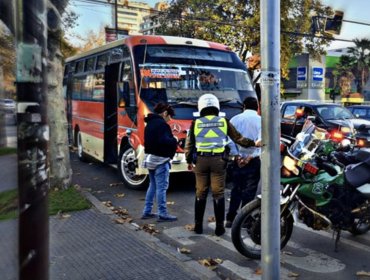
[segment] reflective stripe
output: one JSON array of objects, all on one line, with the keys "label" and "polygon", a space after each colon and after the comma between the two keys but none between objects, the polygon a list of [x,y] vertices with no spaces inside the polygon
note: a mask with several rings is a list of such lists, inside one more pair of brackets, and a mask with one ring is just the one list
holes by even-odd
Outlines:
[{"label": "reflective stripe", "polygon": [[194,132],[196,143],[197,151],[202,152],[212,152],[219,153],[223,152],[228,142],[227,139],[227,124],[226,119],[221,117],[215,116],[207,116],[198,119],[195,121]]}]

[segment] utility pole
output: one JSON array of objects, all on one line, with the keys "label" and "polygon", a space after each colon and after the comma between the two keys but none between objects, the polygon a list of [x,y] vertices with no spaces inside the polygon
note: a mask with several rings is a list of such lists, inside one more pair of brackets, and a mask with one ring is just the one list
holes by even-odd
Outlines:
[{"label": "utility pole", "polygon": [[264,145],[262,152],[262,165],[261,169],[262,187],[262,241],[262,254],[261,259],[263,280],[271,280],[280,279],[280,165],[275,163],[280,162],[280,143],[279,139],[280,135],[280,0],[261,0],[260,16],[261,38],[261,73],[262,127],[262,138]]},{"label": "utility pole", "polygon": [[115,28],[116,36],[116,40],[118,40],[118,2],[117,4],[118,0],[115,0]]},{"label": "utility pole", "polygon": [[49,128],[47,122],[47,26],[46,0],[16,0],[16,9],[17,13],[16,27],[17,61],[16,77],[18,108],[18,126],[17,130],[18,140],[18,180],[19,204],[19,280],[31,279],[47,280],[49,267],[49,229],[48,206],[49,177],[48,156]]}]

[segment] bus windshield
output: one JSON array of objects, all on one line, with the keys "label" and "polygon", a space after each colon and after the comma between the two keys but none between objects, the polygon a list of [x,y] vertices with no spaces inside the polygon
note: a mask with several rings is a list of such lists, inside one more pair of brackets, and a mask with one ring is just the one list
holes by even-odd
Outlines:
[{"label": "bus windshield", "polygon": [[241,108],[241,104],[245,97],[255,94],[245,67],[236,56],[236,53],[185,46],[161,46],[142,46],[136,47],[134,51],[141,99],[151,108],[158,102],[167,102],[176,106],[177,118],[184,118],[188,119],[192,117],[192,113],[196,111],[197,101],[200,96],[207,92],[211,93],[218,97],[221,104],[221,109],[230,117],[240,112]]}]

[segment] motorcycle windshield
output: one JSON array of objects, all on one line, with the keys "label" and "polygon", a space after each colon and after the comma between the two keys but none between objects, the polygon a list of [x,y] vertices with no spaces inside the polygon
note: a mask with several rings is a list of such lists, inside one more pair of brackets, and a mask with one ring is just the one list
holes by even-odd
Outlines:
[{"label": "motorcycle windshield", "polygon": [[327,139],[328,135],[326,130],[317,127],[309,120],[307,120],[304,125],[301,132],[297,134],[295,141],[289,148],[289,154],[293,157],[299,160],[303,161],[307,161],[311,159],[319,146],[321,140]]}]

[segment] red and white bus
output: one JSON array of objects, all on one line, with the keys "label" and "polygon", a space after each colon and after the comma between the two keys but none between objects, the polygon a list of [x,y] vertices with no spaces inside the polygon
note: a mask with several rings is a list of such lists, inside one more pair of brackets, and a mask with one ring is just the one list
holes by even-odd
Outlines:
[{"label": "red and white bus", "polygon": [[147,184],[147,170],[140,167],[144,156],[144,118],[158,102],[166,102],[173,106],[176,114],[169,124],[179,143],[177,153],[172,161],[172,172],[188,171],[183,151],[186,135],[193,117],[193,113],[197,111],[197,100],[203,93],[212,93],[219,98],[222,110],[229,118],[242,111],[241,103],[246,96],[256,96],[245,65],[231,49],[222,44],[187,38],[163,36],[131,36],[72,57],[66,60],[64,79],[64,90],[66,95],[68,120],[70,125],[70,139],[77,148],[79,159],[84,160],[87,155],[106,163],[116,165],[126,186],[133,188],[144,188]]}]

